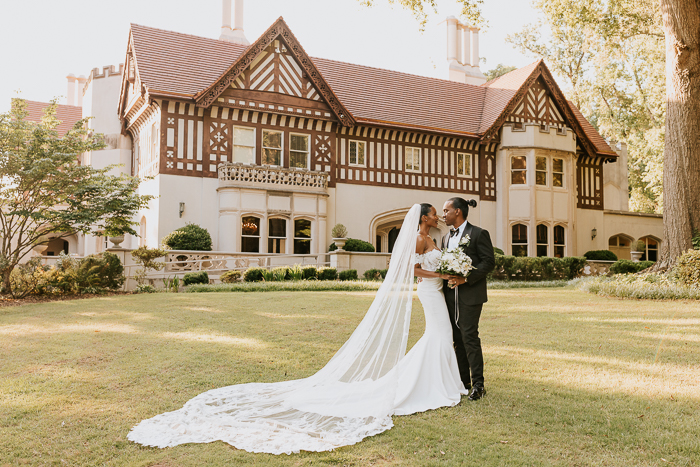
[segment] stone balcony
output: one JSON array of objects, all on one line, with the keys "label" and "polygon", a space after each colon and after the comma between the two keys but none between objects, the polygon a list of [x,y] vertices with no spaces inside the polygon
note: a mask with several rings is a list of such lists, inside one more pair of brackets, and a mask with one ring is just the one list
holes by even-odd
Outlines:
[{"label": "stone balcony", "polygon": [[280,191],[319,193],[327,194],[329,174],[325,172],[316,172],[305,169],[262,166],[228,162],[219,164],[218,171],[219,187],[241,187]]}]

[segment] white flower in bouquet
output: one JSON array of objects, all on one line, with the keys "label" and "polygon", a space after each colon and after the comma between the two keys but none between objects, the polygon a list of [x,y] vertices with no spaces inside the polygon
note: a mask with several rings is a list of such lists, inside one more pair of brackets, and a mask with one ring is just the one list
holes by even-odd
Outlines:
[{"label": "white flower in bouquet", "polygon": [[475,269],[472,264],[472,259],[466,254],[462,248],[458,246],[452,249],[443,251],[442,253],[437,271],[443,274],[457,275],[466,278],[473,269]]}]

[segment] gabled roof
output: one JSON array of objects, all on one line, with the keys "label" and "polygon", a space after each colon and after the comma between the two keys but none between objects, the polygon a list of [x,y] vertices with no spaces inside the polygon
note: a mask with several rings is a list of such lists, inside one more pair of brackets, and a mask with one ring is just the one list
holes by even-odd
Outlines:
[{"label": "gabled roof", "polygon": [[[56,110],[56,117],[60,122],[56,129],[58,133],[59,137],[63,137],[70,130],[74,127],[75,123],[82,119],[82,107],[58,104]],[[44,115],[44,111],[51,103],[24,100],[28,114],[25,119],[32,122],[40,122]]]},{"label": "gabled roof", "polygon": [[245,67],[250,59],[282,33],[301,61],[308,60],[304,65],[318,87],[328,87],[324,99],[336,98],[340,107],[335,110],[338,117],[340,108],[345,109],[354,122],[469,136],[485,139],[492,138],[529,86],[539,77],[543,77],[577,135],[589,152],[614,158],[616,154],[574,105],[566,100],[543,61],[538,61],[479,86],[324,59],[308,57],[281,17],[261,37],[248,47],[232,43],[132,24],[131,37],[139,78],[151,96],[170,96],[196,100],[199,105],[209,105]]}]

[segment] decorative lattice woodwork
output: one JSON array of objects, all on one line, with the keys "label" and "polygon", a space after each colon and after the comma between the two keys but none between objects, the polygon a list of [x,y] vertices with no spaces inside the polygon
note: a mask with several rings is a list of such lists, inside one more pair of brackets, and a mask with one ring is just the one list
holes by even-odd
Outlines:
[{"label": "decorative lattice woodwork", "polygon": [[538,79],[529,88],[523,97],[509,116],[506,121],[517,124],[534,123],[550,127],[554,127],[561,129],[567,124],[552,97],[550,92],[542,79]]},{"label": "decorative lattice woodwork", "polygon": [[591,157],[579,152],[576,165],[577,201],[577,207],[583,209],[604,210],[603,191],[603,166],[605,158],[601,157]]},{"label": "decorative lattice woodwork", "polygon": [[495,151],[497,146],[496,142],[491,144],[481,145],[479,153],[480,159],[480,170],[479,174],[481,183],[480,198],[483,201],[496,201],[496,178],[495,174],[496,170],[496,166]]}]

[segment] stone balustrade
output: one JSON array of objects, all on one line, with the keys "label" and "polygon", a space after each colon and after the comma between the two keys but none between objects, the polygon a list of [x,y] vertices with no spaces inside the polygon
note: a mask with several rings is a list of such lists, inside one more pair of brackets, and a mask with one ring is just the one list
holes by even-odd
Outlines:
[{"label": "stone balustrade", "polygon": [[304,169],[261,166],[227,162],[219,164],[218,175],[220,186],[243,186],[281,190],[286,190],[327,193],[329,174],[325,172],[317,172]]}]

